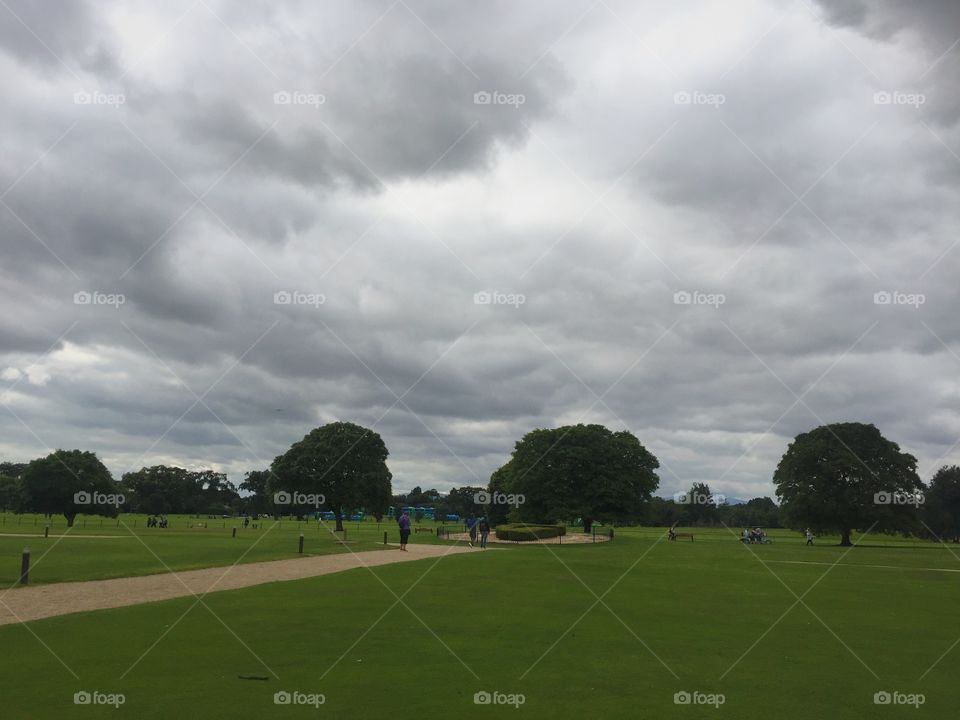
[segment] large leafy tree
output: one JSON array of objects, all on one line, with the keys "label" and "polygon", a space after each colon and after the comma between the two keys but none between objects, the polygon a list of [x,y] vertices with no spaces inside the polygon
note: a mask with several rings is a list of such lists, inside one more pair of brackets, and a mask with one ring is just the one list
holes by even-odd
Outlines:
[{"label": "large leafy tree", "polygon": [[120,492],[109,471],[94,453],[80,450],[58,450],[45,457],[31,461],[24,470],[21,478],[25,507],[31,511],[50,514],[61,513],[66,517],[68,527],[72,527],[77,513],[98,514],[112,517],[117,515],[117,505],[77,502],[78,494],[86,493],[93,499],[103,495],[116,495]]},{"label": "large leafy tree", "polygon": [[392,476],[386,464],[388,451],[381,437],[375,431],[347,422],[335,422],[315,429],[274,460],[271,469],[270,490],[324,495],[326,506],[336,514],[336,530],[343,530],[342,513],[361,506],[376,511],[385,511],[390,501]]},{"label": "large leafy tree", "polygon": [[941,467],[932,478],[929,488],[926,492],[922,515],[928,531],[940,538],[950,539],[954,542],[960,542],[960,467],[954,465]]},{"label": "large leafy tree", "polygon": [[607,522],[636,519],[660,482],[656,472],[659,462],[630,431],[614,432],[603,426],[579,424],[551,429],[537,429],[524,436],[516,445],[511,458],[492,478],[491,489],[525,497],[514,511],[518,520],[525,522],[546,522],[582,518],[585,532],[589,532],[594,521]]},{"label": "large leafy tree", "polygon": [[859,423],[836,423],[818,427],[795,438],[779,462],[773,479],[786,523],[797,530],[807,526],[819,531],[832,531],[841,533],[841,545],[850,546],[851,531],[869,529],[888,530],[905,529],[912,525],[916,507],[911,501],[924,488],[916,472],[916,457],[900,451],[898,444],[886,439],[874,425]]}]

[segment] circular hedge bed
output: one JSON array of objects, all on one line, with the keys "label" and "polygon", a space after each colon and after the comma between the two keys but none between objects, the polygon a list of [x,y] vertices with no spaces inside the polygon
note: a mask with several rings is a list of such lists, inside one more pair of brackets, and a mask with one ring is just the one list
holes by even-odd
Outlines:
[{"label": "circular hedge bed", "polygon": [[511,541],[530,541],[561,536],[566,534],[566,527],[563,525],[540,525],[518,524],[504,524],[496,527],[495,532],[497,539]]}]

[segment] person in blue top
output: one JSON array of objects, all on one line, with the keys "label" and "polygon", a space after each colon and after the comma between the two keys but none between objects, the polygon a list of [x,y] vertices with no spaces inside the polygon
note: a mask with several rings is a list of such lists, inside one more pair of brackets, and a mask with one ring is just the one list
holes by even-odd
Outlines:
[{"label": "person in blue top", "polygon": [[410,534],[410,520],[409,515],[405,510],[398,520],[398,523],[400,535],[400,547],[401,551],[407,551],[407,545]]}]

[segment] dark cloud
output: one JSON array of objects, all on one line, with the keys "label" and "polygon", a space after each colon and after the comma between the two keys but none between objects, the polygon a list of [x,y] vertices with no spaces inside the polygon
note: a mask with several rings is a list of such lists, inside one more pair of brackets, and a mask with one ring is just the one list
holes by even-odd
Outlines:
[{"label": "dark cloud", "polygon": [[[65,62],[65,68],[28,33],[0,31],[5,109],[0,121],[4,162],[0,167],[0,397],[28,426],[0,407],[0,456],[24,460],[51,447],[94,448],[116,473],[157,462],[219,467],[235,478],[264,465],[315,425],[345,418],[374,427],[386,438],[397,488],[483,482],[530,428],[588,421],[631,430],[661,458],[664,493],[701,481],[738,498],[771,493],[771,472],[791,437],[825,421],[870,420],[928,466],[956,458],[960,325],[955,312],[960,133],[956,125],[956,27],[953,7],[910,9],[895,3],[820,3],[829,34],[807,7],[772,2],[732,19],[707,2],[683,12],[660,6],[558,4],[540,8],[504,3],[216,3],[149,8],[150,32],[105,7],[76,4],[58,15],[10,4]],[[875,102],[875,92],[926,93],[921,105]],[[682,101],[696,93],[723,97],[716,105]],[[104,300],[77,304],[76,292]]]}]

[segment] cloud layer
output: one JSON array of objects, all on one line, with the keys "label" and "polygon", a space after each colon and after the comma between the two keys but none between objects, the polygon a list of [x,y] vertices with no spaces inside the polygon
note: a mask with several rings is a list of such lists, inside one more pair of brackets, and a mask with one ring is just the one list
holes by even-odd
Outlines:
[{"label": "cloud layer", "polygon": [[219,468],[238,481],[245,470],[261,468],[315,425],[342,418],[375,427],[386,439],[396,489],[483,483],[528,429],[583,421],[630,429],[659,457],[664,495],[698,481],[734,497],[770,494],[773,468],[791,437],[825,421],[870,421],[920,459],[926,477],[942,462],[959,462],[960,321],[956,312],[960,171],[960,20],[954,3],[762,2],[685,4],[452,2],[228,3],[72,3],[68,13],[45,13],[34,2],[8,0],[0,9],[0,76],[7,110],[0,117],[0,289],[0,456],[20,461],[62,446],[96,450],[116,474],[157,462]]}]

